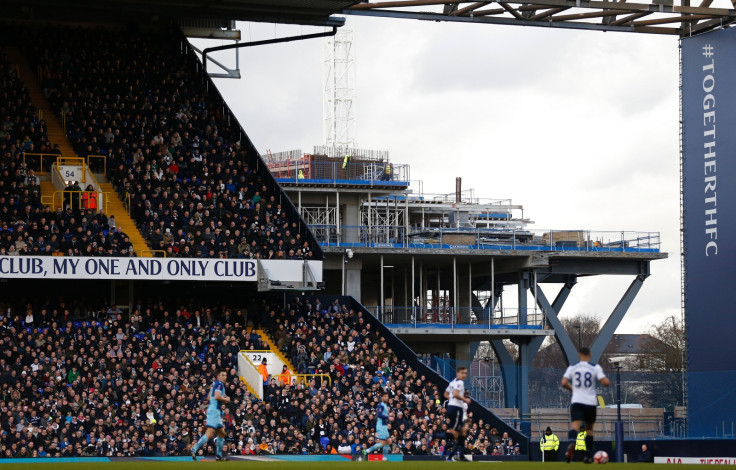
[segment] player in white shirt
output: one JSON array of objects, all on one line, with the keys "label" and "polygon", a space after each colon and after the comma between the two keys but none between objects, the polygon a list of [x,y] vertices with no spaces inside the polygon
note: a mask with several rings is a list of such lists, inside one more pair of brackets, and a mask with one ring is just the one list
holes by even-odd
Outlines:
[{"label": "player in white shirt", "polygon": [[582,347],[579,351],[579,362],[568,367],[562,379],[561,385],[572,392],[570,412],[571,416],[571,429],[568,436],[572,442],[568,448],[565,459],[570,462],[575,447],[574,443],[581,426],[584,421],[586,432],[586,462],[591,461],[594,447],[593,431],[596,418],[597,404],[596,381],[600,381],[603,386],[610,386],[610,381],[603,371],[600,365],[590,363],[591,355],[590,348]]},{"label": "player in white shirt", "polygon": [[450,382],[444,394],[445,398],[449,401],[447,403],[446,413],[448,421],[448,431],[453,437],[455,441],[455,448],[452,454],[454,459],[463,459],[462,452],[465,446],[465,431],[463,427],[464,413],[463,404],[467,409],[467,404],[470,404],[471,400],[465,396],[465,386],[464,381],[467,375],[467,368],[463,366],[459,366],[456,372],[456,379]]}]

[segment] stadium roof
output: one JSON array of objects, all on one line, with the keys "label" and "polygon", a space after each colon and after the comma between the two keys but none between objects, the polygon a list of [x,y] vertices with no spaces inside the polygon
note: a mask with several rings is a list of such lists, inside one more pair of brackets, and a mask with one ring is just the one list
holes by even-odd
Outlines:
[{"label": "stadium roof", "polygon": [[383,1],[362,1],[343,12],[354,15],[415,19],[431,21],[446,21],[482,24],[496,24],[646,33],[688,36],[723,27],[736,22],[736,0],[697,0],[691,5],[691,0],[616,0],[612,1],[584,0],[536,0],[532,2],[525,0],[466,1],[448,0],[397,0]]},{"label": "stadium roof", "polygon": [[340,14],[488,24],[497,24],[679,35],[688,36],[728,26],[736,22],[736,0],[697,0],[691,6],[691,0],[537,0],[532,3],[525,0],[464,1],[448,0],[168,0],[4,0],[3,17],[45,21],[144,22],[148,19],[173,18],[189,23],[193,20],[213,21],[223,25],[236,20],[328,26],[341,26],[345,19],[331,15]]},{"label": "stadium roof", "polygon": [[224,22],[236,20],[332,26],[342,25],[342,18],[330,18],[330,15],[337,13],[359,2],[358,0],[8,0],[3,3],[3,16],[7,18],[37,20],[115,22],[163,18],[220,20]]}]

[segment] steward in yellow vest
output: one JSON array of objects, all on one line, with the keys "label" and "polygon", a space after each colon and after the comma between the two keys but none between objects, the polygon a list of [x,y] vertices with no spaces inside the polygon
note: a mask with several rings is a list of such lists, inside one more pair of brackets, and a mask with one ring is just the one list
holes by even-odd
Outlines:
[{"label": "steward in yellow vest", "polygon": [[540,441],[540,449],[543,454],[543,462],[553,462],[557,460],[557,452],[559,448],[559,438],[554,434],[552,432],[550,427],[547,427],[545,433],[542,437]]},{"label": "steward in yellow vest", "polygon": [[575,454],[577,458],[574,460],[584,460],[586,456],[586,452],[587,448],[586,441],[587,433],[584,425],[581,425],[580,430],[577,435],[575,443]]}]

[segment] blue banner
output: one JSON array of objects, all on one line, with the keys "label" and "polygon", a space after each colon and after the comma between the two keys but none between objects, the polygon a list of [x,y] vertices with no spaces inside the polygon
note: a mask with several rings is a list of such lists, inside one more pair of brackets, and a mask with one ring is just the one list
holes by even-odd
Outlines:
[{"label": "blue banner", "polygon": [[687,332],[688,402],[688,429],[691,436],[719,436],[726,428],[730,431],[736,418],[736,350],[733,343],[736,338],[736,226],[736,75],[736,27],[682,40],[682,103],[683,153],[682,157],[685,284],[685,317]]}]

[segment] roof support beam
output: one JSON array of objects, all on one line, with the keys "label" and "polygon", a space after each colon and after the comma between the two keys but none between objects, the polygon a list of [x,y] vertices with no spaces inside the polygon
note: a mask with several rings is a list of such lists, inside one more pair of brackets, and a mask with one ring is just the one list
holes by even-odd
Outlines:
[{"label": "roof support beam", "polygon": [[611,340],[616,330],[628,309],[641,288],[645,279],[648,277],[648,274],[643,274],[635,277],[635,278],[616,306],[594,341],[591,347],[591,359],[594,363],[599,361],[606,347]]},{"label": "roof support beam", "polygon": [[630,23],[634,20],[648,15],[652,13],[647,12],[645,13],[635,13],[619,19],[612,22],[611,25],[625,25]]},{"label": "roof support beam", "polygon": [[566,282],[558,294],[553,305],[550,305],[543,291],[537,285],[536,293],[537,297],[536,302],[543,311],[550,327],[554,330],[557,341],[569,365],[573,363],[577,357],[577,350],[558,317],[560,311],[576,282]]},{"label": "roof support beam", "polygon": [[690,16],[667,18],[654,19],[642,21],[637,21],[633,22],[633,26],[644,26],[653,25],[668,24],[680,22],[682,23],[695,22],[702,20],[712,18],[708,15],[692,15]]},{"label": "roof support beam", "polygon": [[605,11],[595,12],[574,14],[566,15],[554,16],[549,20],[554,21],[561,21],[576,20],[593,18],[610,16],[614,16],[626,13],[626,10],[603,10]]},{"label": "roof support beam", "polygon": [[[691,6],[691,0],[682,0],[677,4],[671,1],[649,0],[653,3],[632,3],[625,0],[612,1],[592,0],[539,0],[531,4],[518,0],[451,1],[447,0],[388,0],[372,3],[361,3],[347,9],[342,13],[358,15],[414,19],[432,21],[465,21],[482,23],[611,31],[685,35],[725,26],[736,22],[736,8],[712,8],[713,0],[699,0],[699,6]],[[444,14],[437,11],[412,11],[421,6],[443,6]],[[653,14],[651,19],[639,22],[634,20]],[[563,11],[571,9],[571,15],[558,15]],[[736,7],[736,0],[731,0],[732,5]],[[413,10],[402,10],[413,6]],[[497,6],[489,5],[497,2]],[[601,21],[594,20],[602,17]]]},{"label": "roof support beam", "polygon": [[567,10],[569,8],[554,8],[547,10],[531,17],[528,19],[531,21],[536,21],[544,19],[548,17]]},{"label": "roof support beam", "polygon": [[457,10],[450,14],[454,16],[459,16],[464,15],[493,2],[489,1],[480,1],[482,2],[477,2],[465,7]]}]

